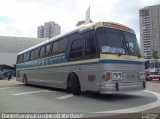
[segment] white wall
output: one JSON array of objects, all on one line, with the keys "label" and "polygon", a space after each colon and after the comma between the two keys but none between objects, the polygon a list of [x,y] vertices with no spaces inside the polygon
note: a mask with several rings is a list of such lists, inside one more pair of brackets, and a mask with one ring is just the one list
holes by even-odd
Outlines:
[{"label": "white wall", "polygon": [[16,61],[17,53],[0,53],[0,64],[6,64],[12,66],[14,65],[12,64],[16,64]]},{"label": "white wall", "polygon": [[18,37],[14,37],[0,36],[0,64],[4,64],[14,66],[12,65],[16,64],[16,60],[17,54],[18,53],[33,46],[46,40],[48,39],[40,38],[34,38]]}]

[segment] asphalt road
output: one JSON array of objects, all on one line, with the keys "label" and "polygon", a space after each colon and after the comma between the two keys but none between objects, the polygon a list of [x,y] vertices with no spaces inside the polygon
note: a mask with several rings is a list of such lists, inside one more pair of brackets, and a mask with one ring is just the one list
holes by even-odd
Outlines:
[{"label": "asphalt road", "polygon": [[[54,113],[58,112],[65,113],[71,113],[71,112],[83,114],[84,117],[89,118],[87,117],[106,118],[141,118],[143,114],[148,113],[156,113],[160,112],[160,95],[159,98],[160,92],[160,81],[156,80],[155,81],[147,82],[147,90],[149,91],[142,91],[125,94],[107,95],[103,95],[88,93],[83,93],[79,96],[75,96],[69,93],[64,90],[30,85],[29,86],[25,86],[21,83],[16,81],[14,77],[11,81],[4,80],[0,80],[0,113],[36,113]],[[125,114],[128,113],[130,114]]]}]

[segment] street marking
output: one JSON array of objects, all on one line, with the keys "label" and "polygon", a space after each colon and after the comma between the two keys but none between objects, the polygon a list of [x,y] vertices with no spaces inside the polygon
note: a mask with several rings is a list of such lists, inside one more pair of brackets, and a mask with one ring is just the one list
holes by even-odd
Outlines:
[{"label": "street marking", "polygon": [[90,112],[93,113],[107,113],[108,115],[112,115],[123,114],[127,112],[128,113],[134,113],[143,111],[158,107],[159,105],[160,107],[160,94],[158,93],[146,90],[143,91],[148,92],[154,94],[157,98],[158,99],[154,102],[140,106],[129,108],[117,110],[108,111],[94,112]]},{"label": "street marking", "polygon": [[22,93],[12,94],[11,95],[17,96],[21,95],[25,95],[30,94],[43,92],[52,92],[54,91],[44,90],[40,90],[38,91],[26,92]]},{"label": "street marking", "polygon": [[[13,88],[18,88],[16,87],[3,87],[5,88],[0,88],[0,90],[8,89]],[[19,86],[17,87],[21,87],[23,86]]]},{"label": "street marking", "polygon": [[7,89],[13,88],[11,87],[6,87],[4,88],[0,88],[0,90]]},{"label": "street marking", "polygon": [[65,99],[70,98],[74,96],[73,94],[69,94],[64,96],[58,97],[55,99]]}]

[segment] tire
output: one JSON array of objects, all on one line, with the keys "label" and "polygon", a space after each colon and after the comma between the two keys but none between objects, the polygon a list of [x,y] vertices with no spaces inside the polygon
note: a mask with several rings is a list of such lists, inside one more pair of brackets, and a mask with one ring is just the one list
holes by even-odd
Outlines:
[{"label": "tire", "polygon": [[28,85],[27,80],[27,76],[25,74],[23,77],[23,82],[26,87]]},{"label": "tire", "polygon": [[151,81],[153,79],[149,78],[146,78],[146,81]]},{"label": "tire", "polygon": [[75,74],[71,76],[71,91],[73,94],[74,95],[79,95],[81,91],[80,88],[80,83],[76,75]]}]

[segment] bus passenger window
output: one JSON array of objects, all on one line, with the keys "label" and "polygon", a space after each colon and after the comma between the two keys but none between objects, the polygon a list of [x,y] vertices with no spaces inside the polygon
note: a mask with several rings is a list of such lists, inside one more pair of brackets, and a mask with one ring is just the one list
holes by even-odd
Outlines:
[{"label": "bus passenger window", "polygon": [[92,55],[96,53],[96,51],[93,41],[93,37],[87,37],[86,40],[85,45],[86,43],[85,48],[85,55]]},{"label": "bus passenger window", "polygon": [[25,53],[23,59],[24,62],[29,60],[30,53]]},{"label": "bus passenger window", "polygon": [[40,53],[40,57],[44,57],[46,53],[45,46],[43,47],[41,47]]},{"label": "bus passenger window", "polygon": [[30,61],[31,60],[35,59],[34,58],[34,51],[31,51]]},{"label": "bus passenger window", "polygon": [[17,64],[22,62],[23,60],[23,54],[22,54],[18,56],[17,60]]},{"label": "bus passenger window", "polygon": [[35,59],[39,58],[39,54],[40,48],[39,48],[35,50],[34,53],[35,56],[34,57]]},{"label": "bus passenger window", "polygon": [[46,55],[50,55],[51,53],[51,44],[47,44],[49,45],[46,45]]},{"label": "bus passenger window", "polygon": [[82,39],[76,39],[78,40],[74,40],[72,43],[69,56],[71,57],[69,58],[81,57],[83,54],[83,48],[82,43]]},{"label": "bus passenger window", "polygon": [[65,38],[61,40],[60,41],[60,48],[63,53],[65,50],[66,50],[68,42],[68,40],[69,39]]},{"label": "bus passenger window", "polygon": [[39,48],[37,49],[36,49],[32,51],[31,52],[30,60],[33,60],[39,58],[39,52],[40,48]]},{"label": "bus passenger window", "polygon": [[57,54],[61,52],[60,47],[60,41],[58,41],[54,43],[53,46],[52,52],[53,54]]}]

